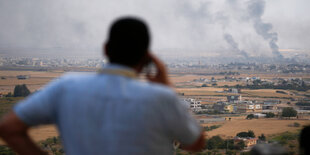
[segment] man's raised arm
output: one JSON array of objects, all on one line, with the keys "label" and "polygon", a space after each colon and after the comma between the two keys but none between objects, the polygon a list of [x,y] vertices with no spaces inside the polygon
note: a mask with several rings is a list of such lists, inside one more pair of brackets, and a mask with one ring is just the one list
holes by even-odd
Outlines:
[{"label": "man's raised arm", "polygon": [[47,153],[40,149],[30,138],[27,131],[28,131],[29,127],[24,123],[20,120],[14,112],[11,112],[6,115],[3,118],[0,122],[0,137],[16,152],[21,155],[43,155],[47,154]]}]

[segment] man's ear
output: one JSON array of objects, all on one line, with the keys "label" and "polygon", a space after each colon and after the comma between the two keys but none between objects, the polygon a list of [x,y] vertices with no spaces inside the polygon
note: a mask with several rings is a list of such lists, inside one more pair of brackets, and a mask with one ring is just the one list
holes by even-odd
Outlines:
[{"label": "man's ear", "polygon": [[108,50],[108,43],[104,43],[102,47],[102,51],[104,56],[109,57]]},{"label": "man's ear", "polygon": [[142,58],[141,62],[143,66],[148,65],[151,61],[150,55],[150,51],[148,50]]}]

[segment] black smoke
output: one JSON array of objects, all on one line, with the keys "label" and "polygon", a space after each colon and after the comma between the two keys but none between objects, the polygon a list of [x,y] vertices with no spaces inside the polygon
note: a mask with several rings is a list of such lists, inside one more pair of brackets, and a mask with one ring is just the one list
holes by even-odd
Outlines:
[{"label": "black smoke", "polygon": [[224,34],[224,36],[223,36],[225,40],[231,47],[233,51],[234,52],[238,54],[238,55],[242,55],[244,58],[248,58],[249,57],[247,53],[243,50],[240,50],[239,47],[238,42],[237,44],[231,34],[226,34],[228,33]]}]

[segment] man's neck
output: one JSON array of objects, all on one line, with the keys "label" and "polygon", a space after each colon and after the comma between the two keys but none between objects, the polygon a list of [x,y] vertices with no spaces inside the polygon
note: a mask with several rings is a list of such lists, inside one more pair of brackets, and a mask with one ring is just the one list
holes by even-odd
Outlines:
[{"label": "man's neck", "polygon": [[136,73],[137,74],[138,74],[142,71],[143,67],[144,66],[137,64],[139,65],[135,65],[131,66],[118,63],[111,63],[114,64],[124,66],[134,70]]}]

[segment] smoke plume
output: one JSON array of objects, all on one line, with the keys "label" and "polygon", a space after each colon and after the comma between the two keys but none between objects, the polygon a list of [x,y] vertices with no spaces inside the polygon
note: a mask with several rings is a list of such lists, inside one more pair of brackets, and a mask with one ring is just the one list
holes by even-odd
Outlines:
[{"label": "smoke plume", "polygon": [[247,6],[249,17],[250,15],[251,20],[253,20],[254,24],[254,28],[257,34],[258,34],[264,38],[265,40],[269,41],[269,45],[272,51],[273,56],[277,58],[278,59],[282,59],[283,57],[281,53],[279,52],[279,48],[277,44],[278,38],[278,36],[276,32],[270,32],[272,29],[272,24],[268,23],[264,23],[261,18],[264,13],[265,7],[265,1],[263,0],[251,0],[253,1],[249,1],[248,8]]},{"label": "smoke plume", "polygon": [[244,51],[239,49],[239,46],[234,39],[231,34],[226,34],[228,33],[224,34],[224,36],[223,36],[226,42],[230,45],[233,50],[233,52],[235,52],[239,55],[241,55],[246,58],[248,58],[248,54]]}]

